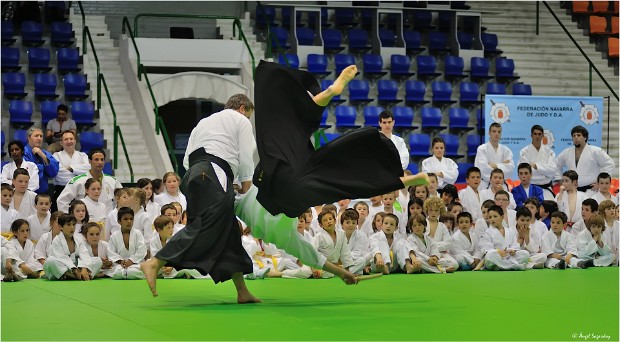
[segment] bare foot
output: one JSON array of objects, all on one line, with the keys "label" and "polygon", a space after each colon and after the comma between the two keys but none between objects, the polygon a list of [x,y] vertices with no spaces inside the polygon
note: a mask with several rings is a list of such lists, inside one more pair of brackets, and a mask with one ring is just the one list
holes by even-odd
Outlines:
[{"label": "bare foot", "polygon": [[430,184],[430,179],[428,175],[424,172],[417,173],[419,174],[408,176],[400,177],[400,178],[406,188],[408,186],[421,185],[425,185]]},{"label": "bare foot", "polygon": [[156,289],[156,281],[158,272],[161,266],[159,260],[155,258],[152,258],[146,261],[145,261],[140,264],[140,268],[144,274],[149,287],[151,292],[154,297],[158,296]]},{"label": "bare foot", "polygon": [[357,67],[354,65],[350,65],[344,69],[332,85],[328,88],[332,96],[340,95],[348,83],[354,78],[357,73]]},{"label": "bare foot", "polygon": [[444,270],[448,273],[452,273],[455,272],[456,268],[455,270],[455,267],[451,266],[449,267],[448,267]]},{"label": "bare foot", "polygon": [[262,301],[258,298],[254,296],[250,293],[249,293],[242,295],[238,295],[237,299],[237,303],[240,304],[244,304],[261,303]]},{"label": "bare foot", "polygon": [[406,268],[406,272],[407,274],[411,274],[415,273],[419,271],[419,268],[417,268],[411,264],[409,263],[407,263],[405,267]]}]

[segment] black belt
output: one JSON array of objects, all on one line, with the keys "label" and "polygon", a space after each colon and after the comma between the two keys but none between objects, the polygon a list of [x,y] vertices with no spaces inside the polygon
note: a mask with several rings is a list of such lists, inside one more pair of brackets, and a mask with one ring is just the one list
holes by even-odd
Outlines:
[{"label": "black belt", "polygon": [[585,192],[588,190],[590,190],[592,187],[592,185],[585,185],[587,186],[577,187],[577,189],[578,191]]},{"label": "black belt", "polygon": [[549,182],[549,183],[541,185],[537,184],[533,184],[545,190],[551,191],[550,192],[553,194],[555,194],[552,188],[552,182]]},{"label": "black belt", "polygon": [[194,151],[189,155],[189,163],[190,167],[199,162],[204,161],[212,162],[222,168],[232,183],[234,178],[232,170],[229,164],[223,159],[208,153],[201,147]]}]

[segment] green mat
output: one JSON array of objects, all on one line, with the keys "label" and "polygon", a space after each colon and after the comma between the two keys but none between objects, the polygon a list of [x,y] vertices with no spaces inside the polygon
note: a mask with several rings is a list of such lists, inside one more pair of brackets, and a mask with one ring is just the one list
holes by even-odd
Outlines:
[{"label": "green mat", "polygon": [[275,341],[309,340],[338,340],[359,341],[382,340],[446,340],[489,341],[514,340],[595,341],[595,335],[599,335],[599,341],[618,341],[618,268],[593,268],[586,270],[534,270],[522,272],[458,272],[453,274],[391,275],[361,283],[356,286],[346,286],[338,279],[316,280],[272,279],[248,281],[249,289],[264,302],[253,305],[236,305],[233,282],[215,285],[211,280],[158,280],[159,297],[152,298],[145,281],[122,281],[99,279],[92,282],[32,280],[1,284],[2,312],[1,340],[125,341],[132,340],[267,340]]}]

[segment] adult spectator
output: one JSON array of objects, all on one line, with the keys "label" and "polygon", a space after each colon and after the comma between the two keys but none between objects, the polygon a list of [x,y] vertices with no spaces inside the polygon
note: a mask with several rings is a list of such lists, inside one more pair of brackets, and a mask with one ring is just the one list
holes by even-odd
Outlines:
[{"label": "adult spectator", "polygon": [[531,184],[536,185],[543,189],[544,200],[554,200],[555,196],[552,189],[552,183],[554,179],[558,178],[557,171],[556,156],[553,150],[549,147],[542,144],[544,136],[544,130],[542,126],[538,125],[531,126],[531,144],[520,150],[520,156],[518,164],[526,163],[530,165],[532,170]]},{"label": "adult spectator", "polygon": [[407,168],[410,159],[409,152],[407,148],[406,144],[402,138],[393,134],[394,121],[393,114],[388,109],[380,113],[379,118],[380,131],[388,138],[393,142],[399,152],[401,163],[403,170]]},{"label": "adult spectator", "polygon": [[501,138],[502,128],[500,124],[496,123],[492,123],[489,128],[489,142],[483,144],[478,147],[474,165],[481,170],[481,180],[478,189],[483,190],[489,187],[491,172],[497,168],[502,170],[506,178],[509,178],[515,168],[512,151],[507,147],[499,143]]},{"label": "adult spectator", "polygon": [[57,175],[59,168],[59,162],[53,157],[51,153],[41,148],[43,141],[43,132],[40,128],[33,126],[27,132],[27,137],[28,143],[25,147],[24,154],[24,160],[32,162],[38,166],[39,186],[37,193],[48,193],[48,178],[52,178]]},{"label": "adult spectator", "polygon": [[15,140],[8,143],[8,149],[10,156],[13,161],[4,165],[2,168],[2,172],[0,178],[0,182],[12,185],[13,175],[16,169],[21,168],[26,169],[30,176],[28,186],[28,190],[35,191],[39,188],[38,168],[36,164],[23,159],[25,147],[23,143],[19,140]]},{"label": "adult spectator", "polygon": [[53,157],[59,162],[59,169],[58,173],[54,179],[54,192],[52,198],[52,212],[58,210],[56,201],[69,181],[73,178],[89,171],[91,167],[88,156],[86,154],[75,149],[76,141],[75,133],[70,130],[65,130],[61,136],[61,140],[62,150],[58,152],[54,153]]},{"label": "adult spectator", "polygon": [[587,143],[589,132],[585,127],[579,125],[572,128],[571,133],[573,146],[566,149],[557,156],[557,167],[558,175],[562,175],[565,169],[577,171],[578,177],[578,186],[577,190],[584,192],[591,190],[597,191],[597,178],[600,173],[605,172],[609,174],[614,174],[615,168],[615,163],[607,153],[599,147],[593,146]]},{"label": "adult spectator", "polygon": [[47,125],[46,141],[49,145],[47,149],[50,153],[54,153],[60,151],[62,148],[61,142],[62,134],[64,131],[68,130],[72,131],[76,136],[77,132],[77,128],[76,124],[74,120],[68,118],[68,106],[61,104],[57,108],[57,117],[49,121]]},{"label": "adult spectator", "polygon": [[113,201],[114,197],[114,189],[122,187],[121,183],[114,177],[103,173],[103,169],[105,162],[106,155],[104,149],[95,148],[89,152],[88,157],[90,164],[90,170],[71,179],[67,184],[57,199],[58,210],[67,213],[71,202],[75,199],[81,199],[85,197],[85,184],[88,179],[93,178],[100,179],[102,186],[99,202],[105,203],[107,212],[113,211],[114,207]]}]

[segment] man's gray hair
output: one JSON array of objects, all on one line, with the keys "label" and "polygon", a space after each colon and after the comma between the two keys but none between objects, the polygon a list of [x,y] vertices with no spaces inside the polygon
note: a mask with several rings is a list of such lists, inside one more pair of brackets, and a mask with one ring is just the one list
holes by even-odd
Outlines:
[{"label": "man's gray hair", "polygon": [[244,106],[246,111],[250,110],[254,110],[254,105],[252,102],[246,95],[242,94],[235,94],[229,98],[224,107],[224,109],[230,109],[237,110],[241,108],[241,106]]},{"label": "man's gray hair", "polygon": [[42,132],[43,134],[43,130],[40,128],[36,126],[32,126],[28,129],[27,133],[27,137],[30,137],[33,133],[34,131],[38,130]]}]

